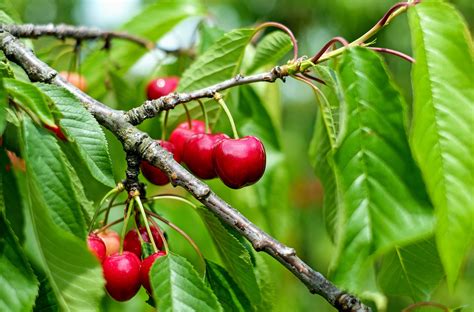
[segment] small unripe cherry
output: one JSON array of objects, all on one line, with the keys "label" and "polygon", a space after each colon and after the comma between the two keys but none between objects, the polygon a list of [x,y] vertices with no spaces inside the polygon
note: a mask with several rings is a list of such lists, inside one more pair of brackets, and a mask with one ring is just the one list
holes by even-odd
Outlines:
[{"label": "small unripe cherry", "polygon": [[155,253],[144,259],[141,264],[140,271],[140,281],[142,285],[147,291],[151,296],[152,292],[150,280],[150,270],[153,264],[156,260],[158,258],[166,255],[166,251],[159,251]]},{"label": "small unripe cherry", "polygon": [[102,263],[104,260],[106,256],[106,247],[104,242],[100,237],[95,234],[90,234],[88,235],[87,242],[88,248],[93,255]]},{"label": "small unripe cherry", "polygon": [[[169,183],[169,179],[167,175],[162,171],[158,168],[149,163],[148,161],[142,160],[140,164],[140,168],[143,175],[148,181],[156,185],[160,186],[165,185]],[[178,162],[181,160],[179,156],[175,151],[174,145],[170,142],[166,141],[158,140],[158,142],[164,149],[173,154],[173,158]]]},{"label": "small unripe cherry", "polygon": [[106,248],[106,255],[108,256],[115,253],[119,251],[120,245],[120,237],[117,232],[114,231],[109,229],[105,229],[107,230],[98,233],[97,235],[104,241]]},{"label": "small unripe cherry", "polygon": [[79,74],[80,73],[73,72],[61,71],[59,74],[60,76],[71,84],[75,86],[82,91],[85,92],[87,91],[87,83],[85,77]]},{"label": "small unripe cherry", "polygon": [[[128,232],[125,237],[124,242],[124,250],[134,253],[139,258],[141,258],[142,251],[141,244],[137,231],[134,229]],[[158,229],[154,226],[149,226],[155,243],[157,248],[161,249],[163,245],[163,241],[159,233]],[[144,242],[151,243],[146,227],[143,226],[138,229]]]},{"label": "small unripe cherry", "polygon": [[174,76],[169,76],[171,77],[166,77],[158,78],[151,80],[148,84],[146,89],[147,95],[148,100],[152,100],[157,99],[170,93],[174,92],[177,87],[179,82],[179,78]]},{"label": "small unripe cherry", "polygon": [[138,291],[140,287],[140,266],[141,264],[139,259],[135,254],[125,251],[122,254],[116,253],[110,256],[106,257],[102,265],[104,278],[106,282],[105,286],[107,291],[112,298],[118,301],[125,301],[131,299]]}]

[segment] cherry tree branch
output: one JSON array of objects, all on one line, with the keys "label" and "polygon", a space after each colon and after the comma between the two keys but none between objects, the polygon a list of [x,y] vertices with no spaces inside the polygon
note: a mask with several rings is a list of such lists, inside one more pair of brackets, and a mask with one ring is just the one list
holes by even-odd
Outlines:
[{"label": "cherry tree branch", "polygon": [[[4,52],[8,59],[22,67],[32,81],[38,81],[53,84],[64,88],[73,94],[96,119],[103,126],[112,132],[121,142],[127,152],[134,152],[166,173],[174,186],[181,186],[210,210],[221,220],[242,234],[253,246],[256,251],[263,251],[270,255],[277,260],[305,284],[311,293],[319,294],[340,311],[371,311],[360,300],[340,289],[300,259],[296,254],[294,249],[283,244],[260,229],[211,190],[209,186],[195,177],[175,161],[172,155],[164,149],[153,139],[133,126],[130,116],[124,112],[112,109],[92,98],[57,75],[56,71],[40,60],[14,37],[6,32],[0,32],[0,49]],[[268,80],[280,78],[279,73],[267,74],[260,76]],[[221,87],[226,89],[231,82],[224,82]],[[258,82],[259,74],[251,78]],[[189,93],[195,95],[203,90]],[[233,84],[238,85],[239,78]]]},{"label": "cherry tree branch", "polygon": [[29,24],[17,25],[3,24],[0,25],[0,29],[8,32],[14,36],[20,38],[36,38],[44,36],[53,36],[59,39],[68,38],[73,38],[79,40],[103,39],[107,42],[114,38],[131,41],[148,49],[154,49],[154,43],[148,40],[125,32],[109,31],[99,30],[101,29],[82,26],[74,26],[63,24],[56,25],[52,24],[41,25]]}]

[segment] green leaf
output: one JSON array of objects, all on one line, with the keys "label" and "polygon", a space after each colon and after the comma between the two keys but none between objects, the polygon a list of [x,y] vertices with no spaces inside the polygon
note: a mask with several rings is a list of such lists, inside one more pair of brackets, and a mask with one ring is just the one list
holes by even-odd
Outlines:
[{"label": "green leaf", "polygon": [[229,274],[245,293],[252,303],[253,304],[258,304],[261,300],[261,296],[251,259],[249,252],[239,240],[227,230],[225,226],[206,208],[200,207],[198,211],[208,230],[212,238],[222,260]]},{"label": "green leaf", "polygon": [[285,32],[279,31],[274,31],[268,35],[263,38],[257,45],[255,55],[252,64],[248,67],[248,72],[251,73],[265,65],[270,64],[276,64],[293,46],[290,38]]},{"label": "green leaf", "polygon": [[[157,1],[146,7],[137,15],[123,25],[120,29],[129,33],[155,42],[180,22],[185,19],[192,16],[202,15],[204,10],[201,6],[199,1],[193,0],[162,0]],[[119,64],[118,72],[123,76],[138,59],[148,51],[144,48],[134,43],[118,39],[112,40],[112,49],[108,51],[101,50],[101,47],[86,58],[81,66],[89,84],[95,87],[87,93],[96,98],[102,98],[106,91],[104,82],[106,79],[108,68],[98,70],[98,66],[110,65],[109,68]]]},{"label": "green leaf", "polygon": [[167,256],[158,258],[151,268],[150,275],[150,280],[158,310],[163,312],[170,311],[223,311],[216,297],[212,291],[198,275],[190,263],[184,258],[169,252]]},{"label": "green leaf", "polygon": [[[328,67],[324,66],[317,66],[312,69],[316,75],[325,81],[325,85],[318,86],[325,96],[327,103],[318,95],[319,106],[326,105],[318,111],[314,131],[309,150],[309,156],[316,174],[320,179],[324,187],[324,198],[323,209],[326,228],[333,242],[337,242],[341,231],[341,224],[337,222],[342,221],[340,214],[342,212],[339,192],[340,188],[335,170],[334,161],[332,155],[333,149],[338,137],[343,130],[339,128],[341,123],[339,119],[342,115],[339,113],[342,99],[338,95],[341,91],[334,71]],[[328,133],[328,128],[332,130],[332,139]],[[325,124],[328,123],[329,127]]]},{"label": "green leaf", "polygon": [[108,144],[104,134],[99,124],[74,96],[66,90],[56,86],[43,84],[36,84],[44,93],[51,98],[63,116],[60,122],[62,129],[64,129],[69,138],[73,139],[75,149],[84,161],[92,176],[98,181],[109,187],[114,187],[115,183],[112,171],[111,159],[108,150]]},{"label": "green leaf", "polygon": [[205,23],[201,24],[199,35],[200,33],[200,40],[198,49],[199,53],[199,55],[202,54],[210,47],[220,38],[225,34],[225,31],[218,27],[213,25],[209,25]]},{"label": "green leaf", "polygon": [[[0,194],[0,217],[0,282],[0,311],[30,311],[32,308],[38,293],[38,282],[27,260],[20,247],[20,243],[14,233],[5,217],[3,203],[3,194]],[[11,181],[3,181],[0,177],[1,184]]]},{"label": "green leaf", "polygon": [[36,299],[33,311],[38,311],[43,312],[48,311],[55,312],[60,311],[60,307],[58,306],[58,302],[56,298],[53,290],[51,284],[46,276],[40,272],[34,271],[38,276],[40,282],[39,289],[39,293]]},{"label": "green leaf", "polygon": [[55,124],[54,118],[48,104],[48,100],[43,94],[37,87],[30,83],[24,82],[10,78],[3,78],[4,84],[7,91],[15,100],[32,114],[40,120],[45,124],[49,126],[54,126]]},{"label": "green leaf", "polygon": [[[26,145],[23,153],[26,157],[27,169],[27,184],[29,203],[29,212],[33,229],[33,239],[37,247],[42,264],[42,268],[47,278],[62,311],[96,311],[104,291],[103,288],[104,284],[101,267],[97,260],[88,250],[85,238],[80,239],[57,225],[52,219],[51,210],[46,206],[50,203],[44,198],[53,194],[42,186],[49,181],[37,180],[38,170],[34,168],[40,164],[35,158],[43,157],[52,159],[50,155],[45,154],[43,150],[51,146],[52,137],[46,134],[42,134],[32,123],[26,120],[23,125],[23,129]],[[54,185],[58,195],[63,195],[60,185]],[[37,142],[34,152],[28,149],[33,149],[30,145],[32,140]],[[50,174],[48,178],[54,180],[63,177]],[[55,173],[64,174],[64,167],[59,170],[50,170]],[[48,166],[53,162],[49,161],[44,166]],[[56,155],[61,151],[55,150]]]},{"label": "green leaf", "polygon": [[3,77],[0,76],[0,136],[2,135],[5,129],[7,122],[7,114],[8,100],[8,96],[3,83]]},{"label": "green leaf", "polygon": [[254,311],[248,299],[243,292],[224,268],[213,262],[206,260],[206,281],[214,292],[223,308],[224,311]]},{"label": "green leaf", "polygon": [[431,199],[435,208],[437,218],[436,239],[441,259],[447,276],[448,284],[452,288],[459,274],[464,258],[472,244],[474,233],[474,193],[472,189],[474,182],[474,142],[471,137],[474,132],[474,116],[472,112],[474,100],[474,68],[472,39],[462,18],[451,5],[436,1],[423,2],[409,9],[409,19],[416,62],[413,68],[412,77],[414,94],[413,113],[410,137],[410,143],[423,175]]},{"label": "green leaf", "polygon": [[347,113],[345,134],[335,152],[334,159],[340,181],[343,203],[343,231],[338,246],[339,253],[333,281],[337,284],[359,292],[363,292],[367,262],[371,257],[395,246],[430,234],[433,229],[432,208],[430,204],[418,169],[413,161],[405,134],[404,117],[405,102],[389,76],[381,59],[376,53],[364,48],[354,48],[345,52],[339,71],[340,82],[344,96],[345,109]]},{"label": "green leaf", "polygon": [[183,74],[178,87],[178,91],[191,91],[212,85],[230,78],[237,74],[247,45],[254,33],[254,29],[236,29],[226,34],[218,40],[187,69]]},{"label": "green leaf", "polygon": [[81,238],[85,238],[86,230],[80,204],[76,199],[73,189],[74,185],[66,165],[67,160],[61,150],[53,136],[48,133],[43,129],[36,128],[32,123],[25,121],[23,126],[25,145],[23,149],[22,154],[26,162],[29,182],[35,185],[38,189],[38,199],[45,203],[55,223],[66,230]]},{"label": "green leaf", "polygon": [[397,296],[410,296],[414,302],[423,301],[429,301],[431,294],[437,287],[444,276],[442,264],[441,264],[434,239],[426,239],[400,248],[396,246],[395,250],[385,257],[378,278],[379,283],[386,294]]}]

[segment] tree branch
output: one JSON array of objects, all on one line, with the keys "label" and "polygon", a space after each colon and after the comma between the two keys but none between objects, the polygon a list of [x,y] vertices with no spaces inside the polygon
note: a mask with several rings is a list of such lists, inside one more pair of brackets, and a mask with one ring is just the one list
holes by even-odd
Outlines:
[{"label": "tree branch", "polygon": [[53,36],[59,39],[68,38],[73,38],[79,40],[103,39],[107,42],[112,39],[115,38],[131,41],[148,49],[154,49],[154,43],[146,39],[135,36],[125,32],[107,31],[99,30],[101,29],[82,26],[78,27],[69,25],[62,24],[56,25],[52,24],[42,25],[27,24],[19,25],[13,25],[1,24],[0,29],[8,32],[14,36],[20,38],[37,38],[43,36]]},{"label": "tree branch", "polygon": [[[319,294],[340,311],[371,311],[359,299],[339,289],[320,273],[314,270],[299,258],[293,249],[284,245],[260,229],[218,196],[204,183],[191,174],[174,160],[171,154],[166,151],[153,139],[133,126],[130,121],[134,119],[124,112],[112,109],[92,98],[67,82],[56,74],[58,73],[41,61],[15,38],[8,33],[0,32],[0,47],[8,58],[22,67],[26,72],[32,81],[39,81],[60,86],[71,92],[97,120],[101,124],[115,135],[122,143],[126,151],[133,151],[152,164],[156,166],[166,173],[174,186],[180,185],[215,214],[219,219],[238,231],[250,242],[257,251],[264,251],[276,259],[287,268],[306,285],[310,292]],[[277,73],[269,73],[246,78],[229,80],[213,87],[222,90],[249,80],[262,81],[256,78],[266,77],[270,80],[282,77]],[[212,96],[209,92],[214,91],[212,87],[189,93],[188,97],[199,96],[199,97]]]}]

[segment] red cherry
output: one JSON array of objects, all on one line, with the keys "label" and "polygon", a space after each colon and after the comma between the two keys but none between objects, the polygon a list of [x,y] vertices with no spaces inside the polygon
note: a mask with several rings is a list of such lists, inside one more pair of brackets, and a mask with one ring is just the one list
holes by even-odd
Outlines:
[{"label": "red cherry", "polygon": [[166,251],[159,251],[155,253],[144,259],[141,264],[140,271],[140,281],[143,286],[147,291],[150,294],[152,294],[151,286],[150,281],[150,277],[149,275],[151,267],[156,260],[158,258],[166,255]]},{"label": "red cherry", "polygon": [[[125,237],[124,242],[124,250],[134,253],[139,258],[141,258],[142,251],[140,242],[137,231],[134,229],[128,232]],[[162,239],[157,228],[151,225],[150,229],[152,233],[155,244],[156,244],[157,248],[161,249],[163,245]],[[140,227],[139,229],[142,238],[144,242],[150,243],[150,241],[146,227]]]},{"label": "red cherry", "polygon": [[108,256],[117,252],[118,252],[120,245],[120,237],[117,232],[116,232],[112,230],[108,229],[104,231],[97,234],[104,242],[106,247],[106,255]]},{"label": "red cherry", "polygon": [[[165,185],[169,183],[169,179],[167,175],[158,168],[152,165],[148,161],[142,160],[140,166],[142,173],[147,180],[156,185],[161,185],[159,186]],[[172,153],[174,158],[177,162],[181,161],[179,154],[176,153],[174,145],[171,142],[158,140],[158,142],[163,148]]]},{"label": "red cherry", "polygon": [[174,92],[178,85],[179,81],[179,77],[171,76],[170,77],[166,77],[154,79],[149,82],[147,86],[147,96],[148,100],[158,99],[163,96],[167,95],[172,92]]},{"label": "red cherry", "polygon": [[215,145],[213,155],[213,161],[216,172],[219,177],[228,187],[236,189],[253,184],[259,180],[265,171],[266,159],[265,149],[262,143],[258,138],[251,136],[247,136],[239,139],[228,139],[222,140]]},{"label": "red cherry", "polygon": [[75,86],[81,90],[82,91],[86,92],[87,90],[87,83],[85,77],[75,72],[69,72],[63,71],[59,73],[60,76],[71,84]]},{"label": "red cherry", "polygon": [[140,260],[136,255],[130,252],[125,251],[121,254],[114,254],[106,258],[103,263],[103,272],[106,283],[106,287],[107,291],[112,298],[118,301],[125,301],[131,299],[138,291],[140,287]]},{"label": "red cherry", "polygon": [[105,258],[106,254],[106,247],[104,241],[99,237],[95,234],[89,234],[87,241],[88,248],[95,257],[101,262],[103,262]]},{"label": "red cherry", "polygon": [[183,151],[183,161],[196,176],[202,179],[211,179],[217,176],[214,169],[212,157],[214,145],[221,140],[229,138],[227,135],[221,133],[213,134],[196,134],[189,138],[187,142],[185,143]]},{"label": "red cherry", "polygon": [[55,125],[51,126],[45,124],[44,127],[52,132],[56,135],[56,137],[63,141],[67,141],[67,139],[62,131],[59,126]]},{"label": "red cherry", "polygon": [[182,160],[182,156],[184,145],[186,142],[192,135],[200,133],[205,133],[205,122],[198,120],[192,120],[190,129],[187,121],[179,124],[171,133],[170,138],[169,136],[169,141],[173,143],[175,147],[175,152]]}]

